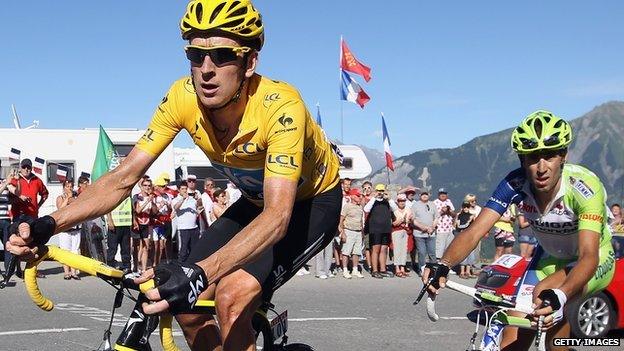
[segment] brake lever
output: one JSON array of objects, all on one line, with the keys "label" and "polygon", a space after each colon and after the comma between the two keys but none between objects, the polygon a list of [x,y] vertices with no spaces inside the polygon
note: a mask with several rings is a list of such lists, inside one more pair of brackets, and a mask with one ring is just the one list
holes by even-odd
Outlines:
[{"label": "brake lever", "polygon": [[420,302],[424,295],[427,291],[429,287],[433,282],[434,278],[432,277],[428,279],[428,280],[424,285],[415,301],[414,300],[413,305],[417,305]]}]

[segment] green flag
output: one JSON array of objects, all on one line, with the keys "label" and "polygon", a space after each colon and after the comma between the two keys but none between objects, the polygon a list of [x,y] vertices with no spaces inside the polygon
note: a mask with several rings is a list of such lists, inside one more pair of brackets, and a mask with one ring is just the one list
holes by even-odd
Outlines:
[{"label": "green flag", "polygon": [[97,144],[96,155],[92,171],[91,178],[92,182],[96,181],[100,177],[110,170],[115,168],[118,165],[119,159],[116,153],[112,142],[102,126],[100,125],[98,145]]}]

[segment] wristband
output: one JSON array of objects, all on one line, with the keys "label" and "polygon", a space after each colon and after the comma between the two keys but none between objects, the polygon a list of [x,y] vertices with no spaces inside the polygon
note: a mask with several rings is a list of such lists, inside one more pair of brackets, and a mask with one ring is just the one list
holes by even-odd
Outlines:
[{"label": "wristband", "polygon": [[559,289],[548,289],[541,292],[538,297],[543,301],[549,301],[550,305],[553,310],[553,322],[557,323],[563,319],[564,306],[567,301],[567,297],[564,292]]}]

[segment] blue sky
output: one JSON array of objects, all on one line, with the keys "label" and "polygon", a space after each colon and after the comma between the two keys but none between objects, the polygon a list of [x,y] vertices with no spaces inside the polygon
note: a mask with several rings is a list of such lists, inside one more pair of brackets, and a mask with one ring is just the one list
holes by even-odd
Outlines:
[{"label": "blue sky", "polygon": [[[624,11],[622,1],[528,1],[516,2],[486,1],[350,1],[256,0],[255,5],[263,13],[267,40],[260,58],[259,73],[291,83],[299,89],[313,114],[319,101],[325,130],[333,138],[340,137],[341,104],[345,123],[344,141],[382,149],[380,112],[384,111],[395,157],[430,148],[458,146],[475,137],[513,126],[525,115],[539,108],[549,109],[566,118],[575,118],[606,101],[620,99],[624,96],[624,82],[621,15]],[[178,21],[184,10],[185,1],[11,1],[3,2],[0,18],[0,127],[11,127],[10,104],[15,104],[24,125],[39,119],[42,128],[124,127],[145,128],[154,110],[171,83],[189,71],[178,29]],[[357,58],[372,67],[372,80],[367,84],[360,76],[356,78],[373,100],[362,110],[355,104],[339,101],[339,35],[344,37]],[[190,138],[183,136],[176,140],[177,145],[190,146]]]}]

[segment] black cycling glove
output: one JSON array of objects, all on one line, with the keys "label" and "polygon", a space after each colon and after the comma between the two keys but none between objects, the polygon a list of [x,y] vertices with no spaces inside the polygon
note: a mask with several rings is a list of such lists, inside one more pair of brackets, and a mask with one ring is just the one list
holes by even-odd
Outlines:
[{"label": "black cycling glove", "polygon": [[18,226],[22,223],[28,223],[31,229],[30,234],[33,241],[31,246],[45,245],[54,234],[56,229],[56,223],[53,217],[49,216],[45,216],[35,219],[29,216],[21,215],[9,228],[9,233],[18,235],[19,237]]},{"label": "black cycling glove", "polygon": [[188,312],[192,309],[197,301],[199,296],[208,286],[208,280],[202,268],[195,264],[191,263],[182,263],[175,261],[170,261],[160,264],[154,268],[156,286],[162,299],[166,300],[169,304],[169,312],[174,315],[179,313]]},{"label": "black cycling glove", "polygon": [[440,263],[428,263],[424,266],[430,270],[429,275],[429,281],[432,286],[437,289],[440,287],[439,282],[440,277],[447,278],[450,269],[447,265]]}]

